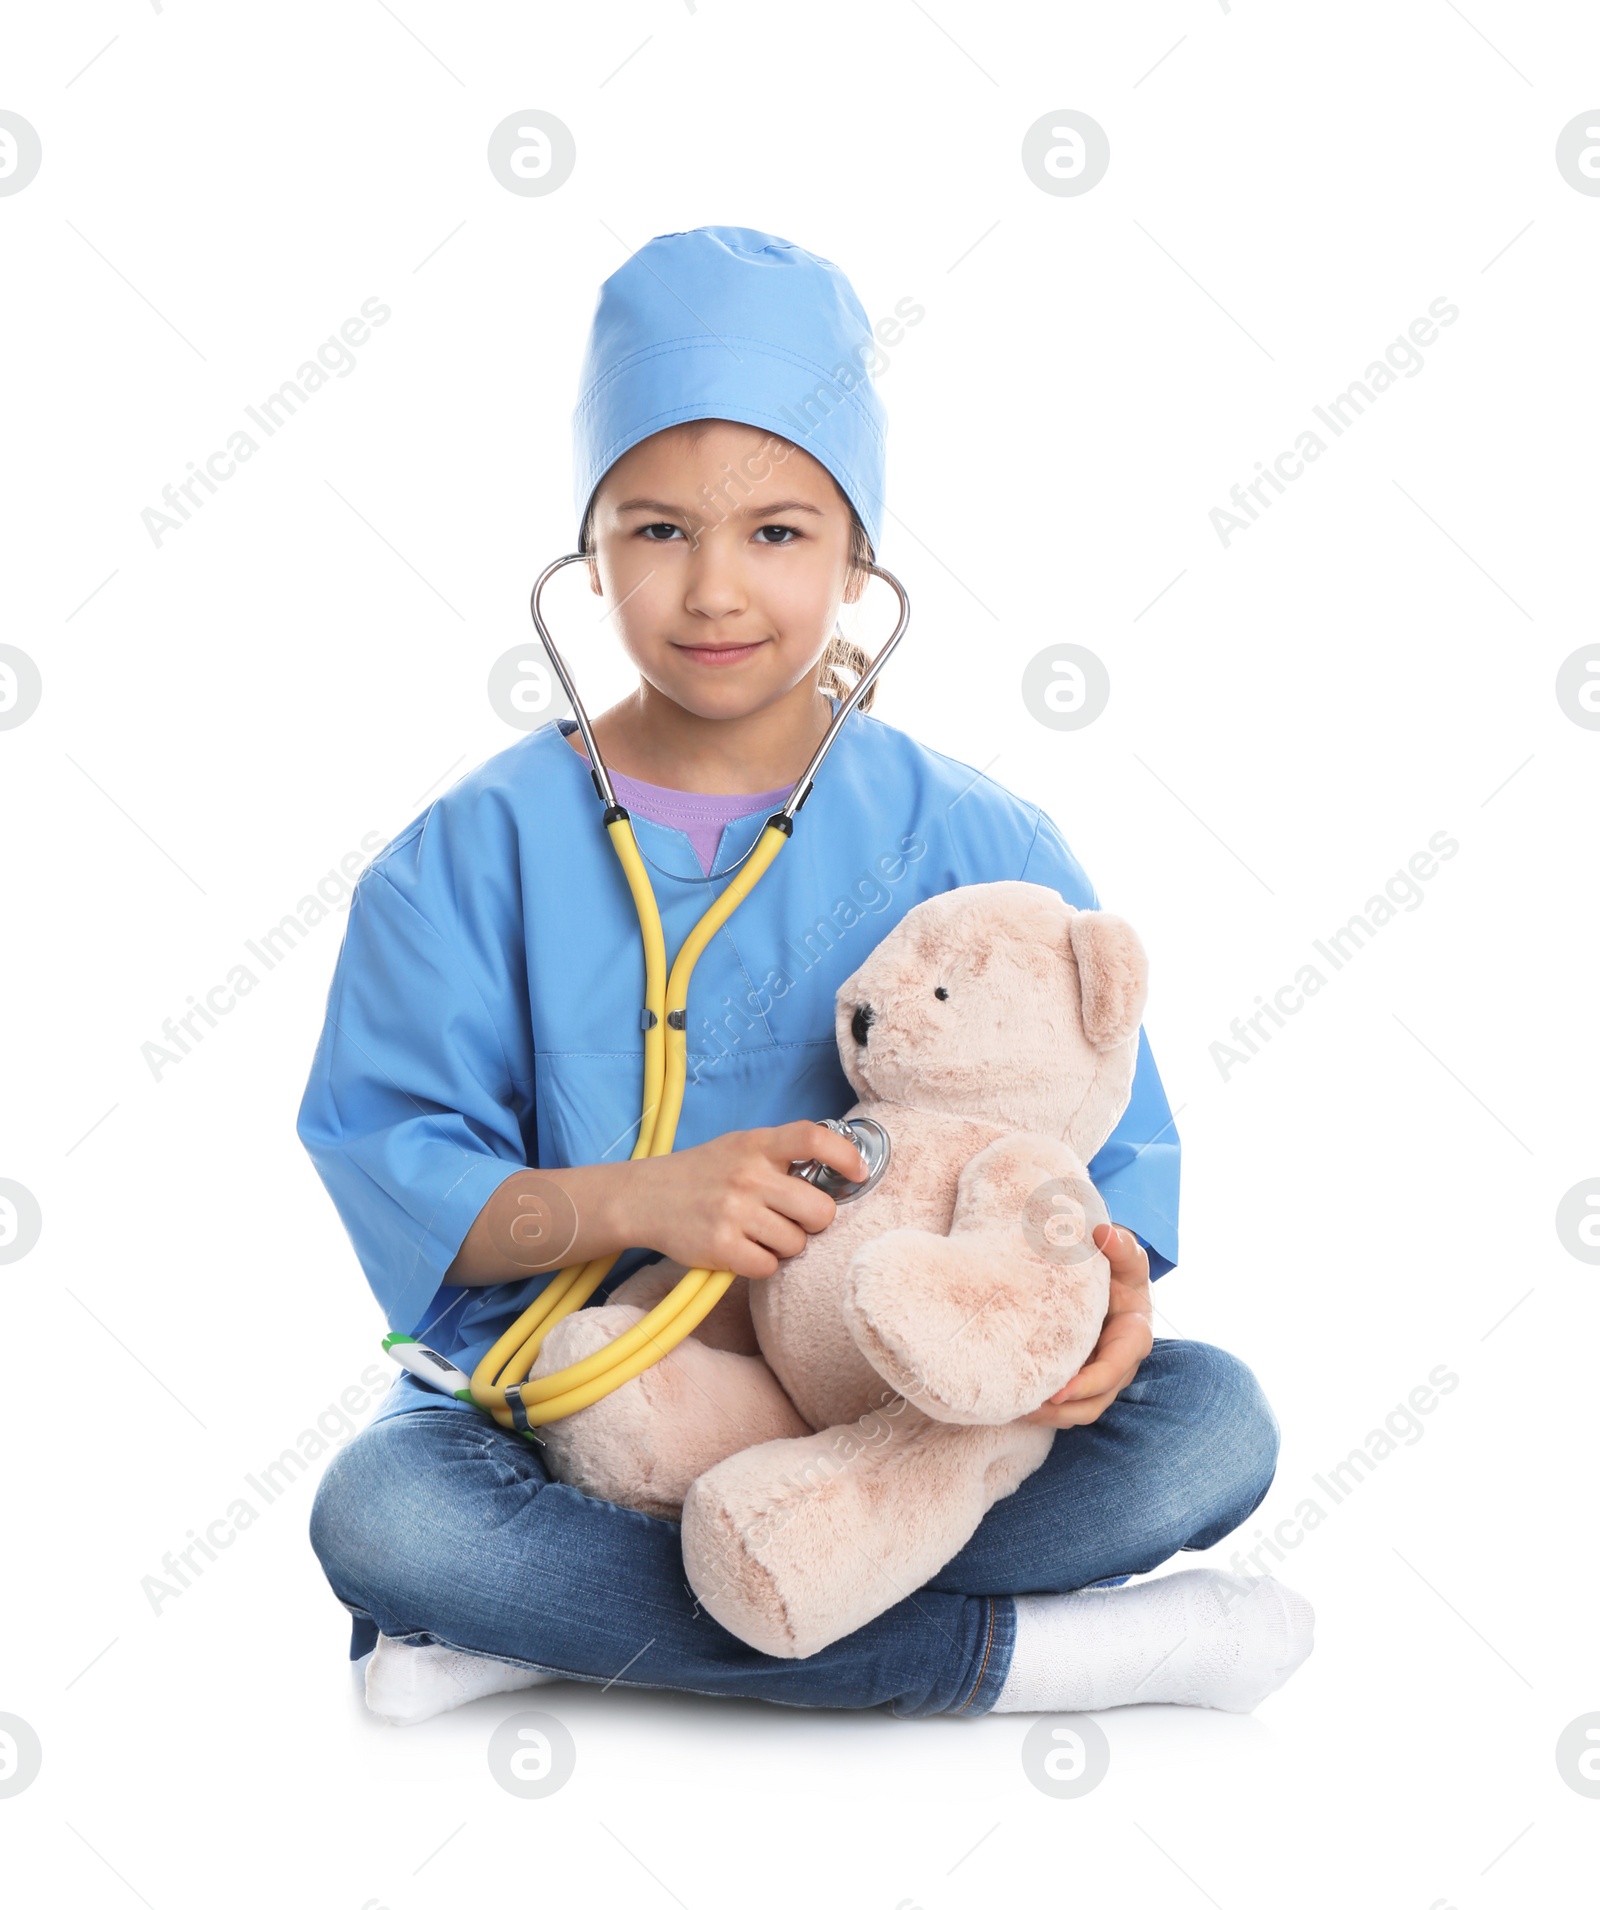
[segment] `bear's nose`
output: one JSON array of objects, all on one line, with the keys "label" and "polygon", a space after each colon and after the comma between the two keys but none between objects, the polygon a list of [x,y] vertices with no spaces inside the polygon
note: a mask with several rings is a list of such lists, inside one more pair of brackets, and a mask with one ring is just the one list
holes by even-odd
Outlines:
[{"label": "bear's nose", "polygon": [[862,1003],[855,1008],[851,1023],[851,1032],[858,1046],[867,1046],[869,1029],[874,1019],[874,1013],[870,1004]]}]

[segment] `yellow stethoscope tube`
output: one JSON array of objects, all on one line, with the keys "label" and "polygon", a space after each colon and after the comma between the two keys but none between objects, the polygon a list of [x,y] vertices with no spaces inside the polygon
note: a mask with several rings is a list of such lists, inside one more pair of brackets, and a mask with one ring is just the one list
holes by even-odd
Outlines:
[{"label": "yellow stethoscope tube", "polygon": [[[895,629],[839,707],[813,757],[731,881],[690,932],[668,972],[659,908],[626,811],[617,804],[583,704],[540,613],[540,597],[547,580],[566,564],[589,561],[584,553],[569,553],[549,565],[536,581],[530,601],[531,617],[577,719],[597,793],[605,806],[605,825],[629,887],[639,921],[646,966],[643,1105],[632,1159],[672,1152],[687,1079],[686,1012],[690,980],[701,954],[764,874],[792,833],[793,822],[842,726],[875,681],[909,624],[909,599],[897,577],[873,563],[866,567],[894,587],[901,607]],[[549,1331],[590,1299],[619,1257],[616,1253],[561,1270],[476,1366],[469,1385],[474,1402],[504,1428],[525,1433],[591,1405],[669,1354],[705,1318],[733,1282],[732,1272],[693,1268],[646,1317],[590,1357],[533,1381],[528,1377]]]},{"label": "yellow stethoscope tube", "polygon": [[[527,1377],[551,1328],[586,1303],[619,1257],[615,1253],[562,1271],[477,1364],[470,1383],[474,1401],[506,1429],[529,1430],[590,1406],[665,1356],[695,1329],[736,1277],[730,1272],[694,1268],[637,1324],[585,1360],[534,1381]],[[656,900],[626,814],[607,819],[607,832],[623,868],[638,914],[646,961],[646,1022],[643,1108],[632,1159],[671,1153],[686,1083],[687,1034],[684,1018],[692,972],[706,946],[754,887],[788,839],[789,830],[771,821],[736,875],[691,931],[667,976],[662,928]]]}]

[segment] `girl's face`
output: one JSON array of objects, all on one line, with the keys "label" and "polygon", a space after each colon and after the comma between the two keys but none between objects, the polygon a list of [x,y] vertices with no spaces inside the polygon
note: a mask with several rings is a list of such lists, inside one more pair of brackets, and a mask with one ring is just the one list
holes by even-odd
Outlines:
[{"label": "girl's face", "polygon": [[842,601],[856,601],[866,580],[848,570],[852,510],[825,466],[788,441],[741,423],[714,420],[697,423],[697,441],[683,425],[663,429],[630,450],[611,467],[595,494],[590,587],[608,601],[624,648],[643,679],[681,708],[707,719],[733,719],[769,707],[816,673]]}]

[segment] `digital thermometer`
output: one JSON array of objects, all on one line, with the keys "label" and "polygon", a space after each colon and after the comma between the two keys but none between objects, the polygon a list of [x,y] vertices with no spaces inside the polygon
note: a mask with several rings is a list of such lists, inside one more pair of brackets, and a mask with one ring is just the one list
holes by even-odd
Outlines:
[{"label": "digital thermometer", "polygon": [[469,1376],[445,1357],[411,1336],[391,1331],[382,1341],[383,1350],[402,1367],[429,1387],[473,1404]]}]

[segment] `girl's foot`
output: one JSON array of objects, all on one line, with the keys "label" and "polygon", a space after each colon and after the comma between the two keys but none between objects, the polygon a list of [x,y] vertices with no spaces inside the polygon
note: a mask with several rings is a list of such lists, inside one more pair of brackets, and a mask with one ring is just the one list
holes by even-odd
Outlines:
[{"label": "girl's foot", "polygon": [[1197,1568],[1126,1586],[1016,1597],[1017,1631],[1012,1661],[995,1707],[996,1711],[1087,1712],[1136,1703],[1176,1703],[1247,1712],[1282,1685],[1312,1650],[1314,1614],[1306,1599],[1269,1576],[1253,1577]]},{"label": "girl's foot", "polygon": [[368,1709],[396,1725],[420,1722],[478,1698],[528,1688],[541,1683],[560,1681],[556,1674],[458,1651],[440,1644],[414,1646],[380,1633],[376,1647],[367,1659],[365,1689]]}]

